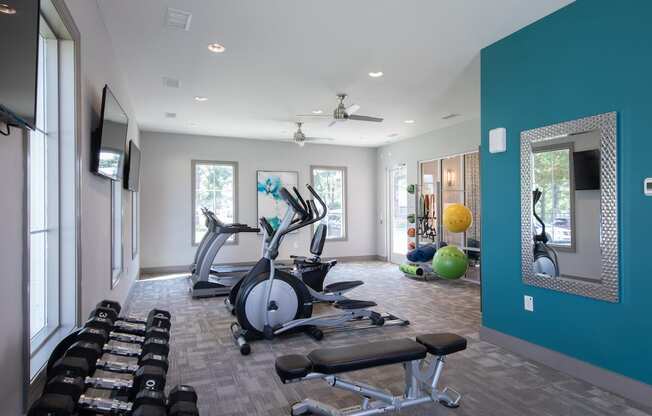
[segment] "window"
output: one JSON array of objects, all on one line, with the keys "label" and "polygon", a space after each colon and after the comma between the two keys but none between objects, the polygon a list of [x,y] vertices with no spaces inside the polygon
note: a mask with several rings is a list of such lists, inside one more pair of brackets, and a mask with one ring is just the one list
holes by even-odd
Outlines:
[{"label": "window", "polygon": [[139,214],[138,216],[139,208],[139,202],[138,193],[132,192],[132,199],[131,212],[132,218],[131,222],[132,228],[132,259],[135,259],[138,253],[139,245]]},{"label": "window", "polygon": [[[192,245],[198,245],[207,230],[204,217],[201,210],[202,207],[214,212],[218,219],[225,223],[232,223],[237,221],[236,215],[237,205],[236,187],[237,179],[237,162],[192,161]],[[236,235],[232,235],[226,243],[237,243]]]},{"label": "window", "polygon": [[[550,244],[560,248],[574,248],[573,223],[573,214],[574,193],[572,185],[571,171],[572,155],[573,149],[571,144],[564,144],[551,147],[542,147],[534,150],[534,187],[542,191],[542,196],[536,207],[536,212],[545,224],[546,232],[550,237]],[[537,233],[541,231],[541,226],[535,219],[534,224]]]},{"label": "window", "polygon": [[312,167],[312,184],[316,192],[321,196],[325,203],[328,211],[326,217],[320,222],[328,226],[327,239],[334,240],[346,240],[346,230],[346,168],[342,167]]},{"label": "window", "polygon": [[41,18],[40,26],[37,87],[37,114],[35,130],[25,133],[27,167],[25,200],[27,215],[25,230],[27,245],[25,272],[25,301],[28,317],[25,321],[26,345],[29,355],[29,371],[25,373],[26,381],[31,382],[44,366],[57,343],[77,325],[78,283],[79,260],[78,256],[79,232],[79,178],[77,169],[80,159],[77,133],[79,122],[75,115],[77,62],[75,58],[76,42],[67,31],[68,25],[58,16],[56,7],[45,7],[43,11],[53,26],[48,25],[45,18]]},{"label": "window", "polygon": [[112,276],[112,288],[116,286],[122,274],[123,268],[123,194],[122,183],[115,181],[111,181],[111,188],[112,214],[112,269],[111,278]]},{"label": "window", "polygon": [[58,327],[59,321],[58,307],[59,257],[59,157],[58,128],[57,41],[51,38],[46,25],[39,38],[38,74],[37,89],[37,113],[35,130],[29,133],[29,225],[30,275],[29,279],[30,309],[30,336],[33,347],[37,347]]}]

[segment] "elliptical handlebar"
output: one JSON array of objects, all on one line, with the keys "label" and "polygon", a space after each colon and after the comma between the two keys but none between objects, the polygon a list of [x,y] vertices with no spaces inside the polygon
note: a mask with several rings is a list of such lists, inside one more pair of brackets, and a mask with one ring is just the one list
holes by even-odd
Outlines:
[{"label": "elliptical handlebar", "polygon": [[533,195],[533,205],[532,209],[535,219],[540,223],[542,230],[540,234],[534,236],[535,241],[541,241],[547,244],[548,238],[546,232],[546,226],[544,222],[536,212],[536,206],[540,200],[543,193],[539,188],[532,191]]},{"label": "elliptical handlebar", "polygon": [[306,186],[309,191],[313,196],[320,204],[322,208],[322,212],[320,214],[316,207],[313,200],[311,200],[313,208],[316,214],[317,219],[313,222],[316,222],[322,220],[326,215],[328,210],[326,205],[322,198],[319,195],[310,184],[306,184]]}]

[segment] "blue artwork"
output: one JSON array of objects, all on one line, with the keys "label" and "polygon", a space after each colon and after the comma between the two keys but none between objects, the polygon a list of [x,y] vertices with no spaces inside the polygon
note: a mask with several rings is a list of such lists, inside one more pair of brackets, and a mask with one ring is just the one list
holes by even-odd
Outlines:
[{"label": "blue artwork", "polygon": [[298,185],[298,173],[286,171],[257,171],[257,213],[258,218],[265,217],[272,227],[276,230],[280,224],[283,217],[287,209],[287,205],[283,201],[280,195],[281,188],[285,187],[290,191]]}]

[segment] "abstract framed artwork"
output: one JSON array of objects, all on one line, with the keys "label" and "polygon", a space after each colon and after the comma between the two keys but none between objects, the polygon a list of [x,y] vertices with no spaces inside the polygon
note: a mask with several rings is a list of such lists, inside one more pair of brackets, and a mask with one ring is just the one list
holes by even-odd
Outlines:
[{"label": "abstract framed artwork", "polygon": [[298,172],[294,171],[279,171],[257,170],[257,218],[265,217],[270,224],[275,230],[278,228],[287,208],[280,195],[280,190],[284,187],[291,191],[293,187],[298,187]]}]

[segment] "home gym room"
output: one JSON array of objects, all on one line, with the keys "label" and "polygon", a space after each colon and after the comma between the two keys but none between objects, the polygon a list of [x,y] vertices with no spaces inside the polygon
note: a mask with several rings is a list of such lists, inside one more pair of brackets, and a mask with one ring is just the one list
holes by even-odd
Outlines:
[{"label": "home gym room", "polygon": [[60,0],[0,0],[0,169],[5,179],[0,184],[0,264],[3,268],[0,337],[2,415],[244,416],[257,415],[652,415],[652,322],[649,317],[652,267],[647,255],[652,227],[652,131],[649,75],[652,70],[652,4],[644,0],[359,1]]}]

